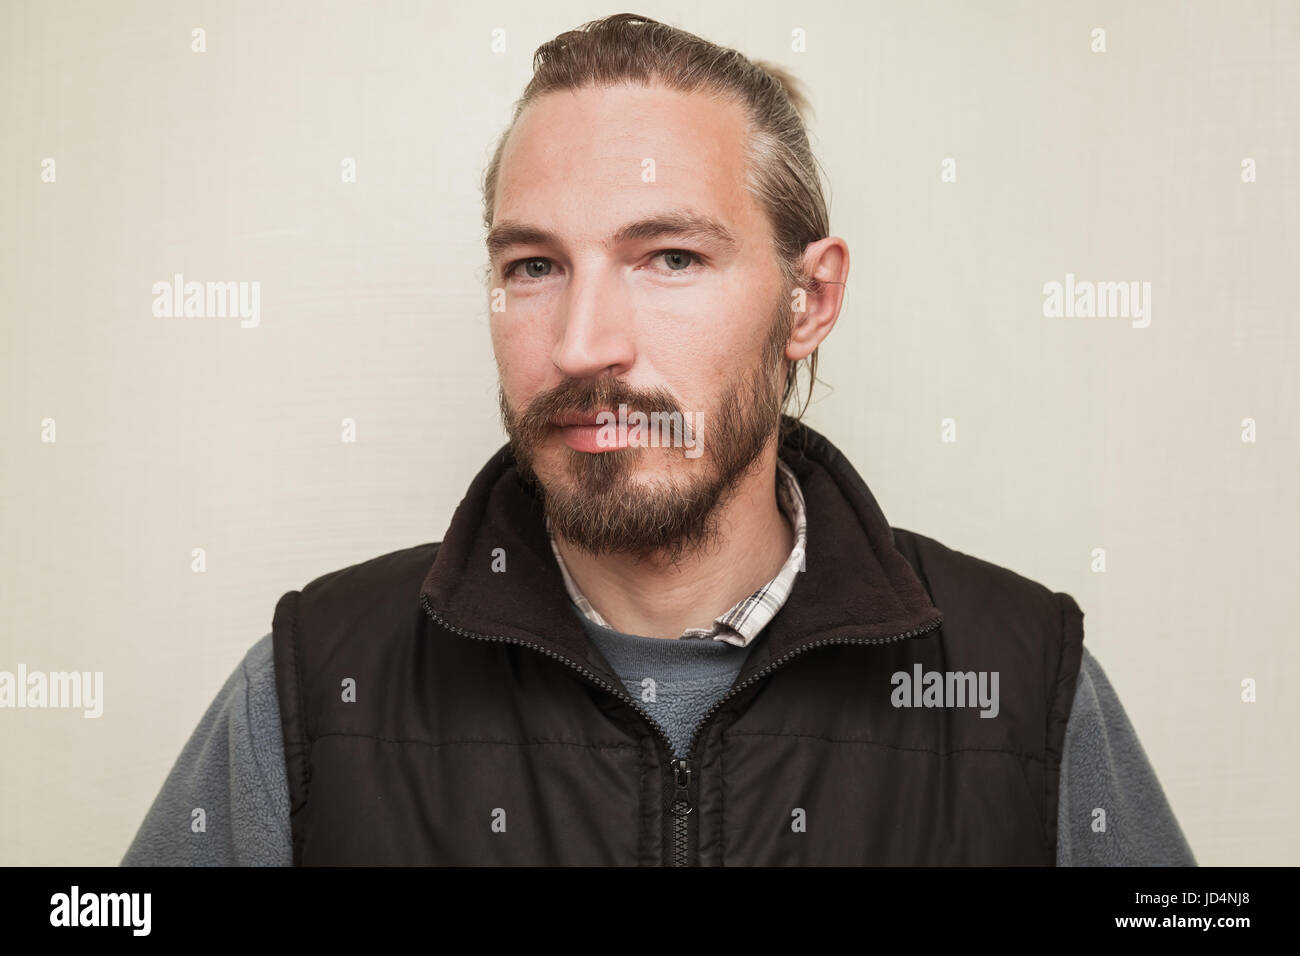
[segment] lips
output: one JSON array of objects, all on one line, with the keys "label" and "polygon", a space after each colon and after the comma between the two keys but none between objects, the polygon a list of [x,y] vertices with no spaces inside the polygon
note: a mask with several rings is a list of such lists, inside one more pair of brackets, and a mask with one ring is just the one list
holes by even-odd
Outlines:
[{"label": "lips", "polygon": [[598,410],[590,412],[565,412],[553,419],[553,424],[563,427],[572,426],[595,426],[599,424],[598,416],[606,413],[613,415],[613,410]]}]

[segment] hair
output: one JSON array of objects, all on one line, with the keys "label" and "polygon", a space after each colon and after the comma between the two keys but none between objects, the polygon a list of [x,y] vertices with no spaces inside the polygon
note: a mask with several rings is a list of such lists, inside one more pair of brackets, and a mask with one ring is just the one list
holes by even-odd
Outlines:
[{"label": "hair", "polygon": [[[801,269],[801,258],[807,244],[829,236],[829,214],[819,175],[820,166],[811,149],[805,125],[808,102],[795,78],[782,68],[765,61],[753,61],[738,52],[641,15],[624,13],[590,21],[537,47],[533,60],[534,74],[514,108],[511,122],[500,138],[483,179],[484,223],[491,228],[500,163],[506,141],[525,108],[544,94],[592,85],[607,86],[623,83],[659,84],[684,93],[700,90],[739,102],[747,115],[747,188],[765,211],[775,239],[775,251],[783,279],[787,304],[782,314],[787,327],[794,318],[789,298],[798,287],[813,295],[822,292],[822,283]],[[780,408],[785,409],[796,388],[798,363],[789,363]],[[816,379],[817,349],[804,360],[809,366],[809,403]]]}]

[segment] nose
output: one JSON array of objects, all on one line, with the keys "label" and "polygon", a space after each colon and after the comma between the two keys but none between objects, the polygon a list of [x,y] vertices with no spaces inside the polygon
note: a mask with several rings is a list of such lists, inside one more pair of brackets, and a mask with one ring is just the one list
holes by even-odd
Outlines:
[{"label": "nose", "polygon": [[552,362],[565,376],[580,379],[608,374],[619,378],[630,370],[635,360],[634,336],[635,324],[631,300],[618,277],[602,270],[596,263],[573,265],[573,276],[565,291],[558,315],[558,337],[552,352]]}]

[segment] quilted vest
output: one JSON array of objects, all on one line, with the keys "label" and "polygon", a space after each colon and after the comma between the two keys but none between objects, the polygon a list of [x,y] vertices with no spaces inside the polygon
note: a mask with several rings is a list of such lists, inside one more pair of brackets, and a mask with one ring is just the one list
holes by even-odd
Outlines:
[{"label": "quilted vest", "polygon": [[290,795],[295,865],[1055,865],[1060,761],[1082,652],[1082,613],[1072,597],[888,523],[861,477],[829,440],[789,419],[778,452],[797,474],[807,505],[807,562],[784,606],[763,631],[731,689],[703,718],[684,760],[674,757],[667,736],[594,651],[572,609],[545,532],[542,507],[518,479],[508,444],[475,477],[441,541],[398,551],[324,575],[278,600],[273,621],[274,662]]}]

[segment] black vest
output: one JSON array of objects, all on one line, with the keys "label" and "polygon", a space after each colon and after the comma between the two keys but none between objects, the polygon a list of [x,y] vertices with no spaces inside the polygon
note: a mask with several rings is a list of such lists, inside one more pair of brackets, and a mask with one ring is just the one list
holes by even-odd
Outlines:
[{"label": "black vest", "polygon": [[[779,450],[798,477],[807,503],[807,562],[786,603],[761,635],[730,691],[702,720],[686,760],[674,760],[667,738],[592,648],[572,608],[545,532],[541,506],[520,483],[507,445],[480,471],[459,506],[443,541],[394,552],[318,578],[277,603],[273,627],[274,660],[290,794],[295,865],[397,864],[492,865],[1055,864],[1059,767],[1082,651],[1082,613],[1072,597],[903,529],[891,529],[859,474],[822,435],[795,423]],[[975,702],[972,684],[946,675],[997,673],[997,714]]]}]

